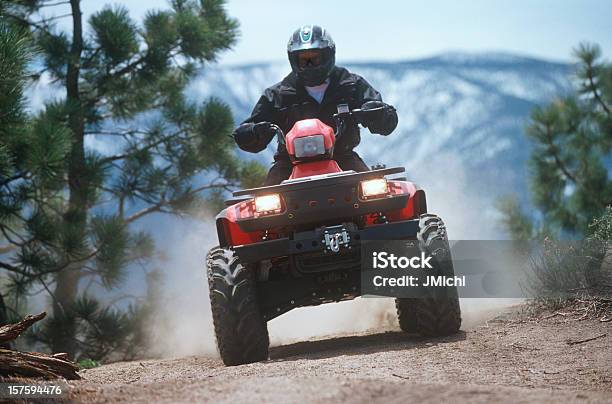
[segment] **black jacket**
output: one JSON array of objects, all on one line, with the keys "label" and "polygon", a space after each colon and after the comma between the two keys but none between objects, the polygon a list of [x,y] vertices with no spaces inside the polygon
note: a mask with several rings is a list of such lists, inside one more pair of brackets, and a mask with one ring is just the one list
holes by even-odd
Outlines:
[{"label": "black jacket", "polygon": [[[299,83],[295,74],[291,73],[280,82],[266,89],[254,108],[251,115],[236,131],[245,131],[248,141],[238,145],[243,150],[255,153],[264,150],[275,135],[259,138],[253,131],[253,124],[261,122],[269,122],[277,124],[286,134],[298,120],[316,118],[335,129],[336,125],[333,116],[337,111],[338,104],[348,104],[350,109],[360,108],[366,101],[382,101],[381,96],[367,81],[358,75],[351,73],[345,68],[335,67],[330,76],[330,82],[321,104],[309,95],[303,85]],[[351,153],[352,149],[360,143],[360,134],[357,122],[348,124],[342,136],[338,140],[334,149],[334,155],[338,156]],[[387,115],[382,122],[369,124],[368,127],[372,133],[387,135],[393,131],[397,124],[397,115],[392,107],[389,107]],[[284,145],[279,144],[275,156],[275,160],[289,159]]]}]

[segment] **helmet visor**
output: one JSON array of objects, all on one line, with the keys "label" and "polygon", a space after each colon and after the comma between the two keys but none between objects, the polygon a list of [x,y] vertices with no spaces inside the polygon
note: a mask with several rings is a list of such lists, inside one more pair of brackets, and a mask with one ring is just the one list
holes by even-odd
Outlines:
[{"label": "helmet visor", "polygon": [[298,65],[300,69],[316,67],[320,66],[322,62],[322,55],[321,51],[317,50],[304,50],[306,51],[299,52],[297,56],[298,61]]}]

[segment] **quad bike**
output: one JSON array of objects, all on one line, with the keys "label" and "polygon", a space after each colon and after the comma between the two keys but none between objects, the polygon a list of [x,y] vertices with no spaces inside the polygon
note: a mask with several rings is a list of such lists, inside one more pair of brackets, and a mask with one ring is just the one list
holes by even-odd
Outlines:
[{"label": "quad bike", "polygon": [[[277,127],[279,140],[284,143],[293,163],[291,177],[278,185],[236,191],[216,218],[219,246],[212,249],[207,255],[207,271],[214,326],[219,352],[225,365],[236,365],[266,360],[268,356],[269,342],[266,322],[295,308],[353,299],[360,295],[360,245],[363,240],[416,240],[421,250],[431,249],[435,241],[439,250],[440,242],[450,254],[444,222],[437,216],[427,213],[425,192],[403,178],[388,179],[387,176],[404,172],[404,167],[388,168],[375,167],[367,172],[342,171],[332,156],[334,144],[350,118],[359,122],[365,111],[340,105],[336,116],[337,132],[317,119],[299,120],[285,136]],[[442,336],[456,333],[462,323],[456,288],[451,293],[442,296],[434,295],[418,298],[395,298],[401,330],[426,336]]]}]

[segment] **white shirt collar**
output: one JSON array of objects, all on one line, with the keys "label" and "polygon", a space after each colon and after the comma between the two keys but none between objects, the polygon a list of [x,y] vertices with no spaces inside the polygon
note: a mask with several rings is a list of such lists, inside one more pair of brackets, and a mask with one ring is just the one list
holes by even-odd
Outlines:
[{"label": "white shirt collar", "polygon": [[329,77],[326,81],[319,85],[308,87],[310,86],[305,86],[305,88],[309,95],[315,99],[318,103],[321,103],[324,96],[325,92],[329,85]]}]

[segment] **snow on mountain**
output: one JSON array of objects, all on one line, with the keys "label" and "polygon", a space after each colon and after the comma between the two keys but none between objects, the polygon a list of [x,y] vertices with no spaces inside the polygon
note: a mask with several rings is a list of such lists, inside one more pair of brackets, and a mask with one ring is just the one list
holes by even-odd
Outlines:
[{"label": "snow on mountain", "polygon": [[[366,63],[346,63],[345,67],[362,76],[381,92],[383,99],[396,107],[400,122],[394,133],[387,137],[370,134],[362,128],[362,142],[356,149],[368,164],[381,163],[406,166],[408,178],[415,181],[427,191],[430,211],[442,214],[449,225],[451,237],[472,238],[500,237],[500,229],[495,226],[496,214],[493,204],[499,196],[516,192],[524,203],[528,203],[527,163],[530,147],[523,133],[532,108],[568,91],[571,69],[569,65],[512,55],[492,53],[480,54],[449,53],[438,57],[404,62]],[[187,90],[194,99],[203,100],[212,95],[231,105],[237,122],[247,117],[264,89],[282,79],[288,72],[288,62],[237,66],[207,66]],[[270,162],[274,147],[274,141],[264,153],[256,157],[263,162]]]},{"label": "snow on mountain", "polygon": [[[348,63],[343,66],[361,75],[383,94],[383,99],[396,107],[399,117],[398,128],[388,138],[370,134],[366,129],[362,129],[362,142],[356,149],[368,164],[384,163],[388,166],[406,166],[408,177],[427,191],[429,211],[442,215],[448,223],[450,238],[497,238],[502,236],[493,202],[502,195],[516,193],[525,205],[529,204],[527,165],[531,146],[523,134],[530,112],[535,105],[545,103],[569,90],[572,69],[569,65],[502,53],[460,53],[456,52],[425,59],[401,62]],[[207,65],[187,88],[188,95],[195,100],[204,100],[212,96],[222,99],[231,106],[237,123],[246,118],[265,88],[281,80],[290,70],[287,62],[231,66]],[[29,90],[32,111],[38,111],[46,101],[63,97],[63,90],[45,80]],[[121,145],[102,139],[87,137],[88,146],[105,153],[111,153]],[[273,141],[266,151],[256,155],[238,152],[239,158],[255,158],[266,164],[270,164],[275,146]]]}]

